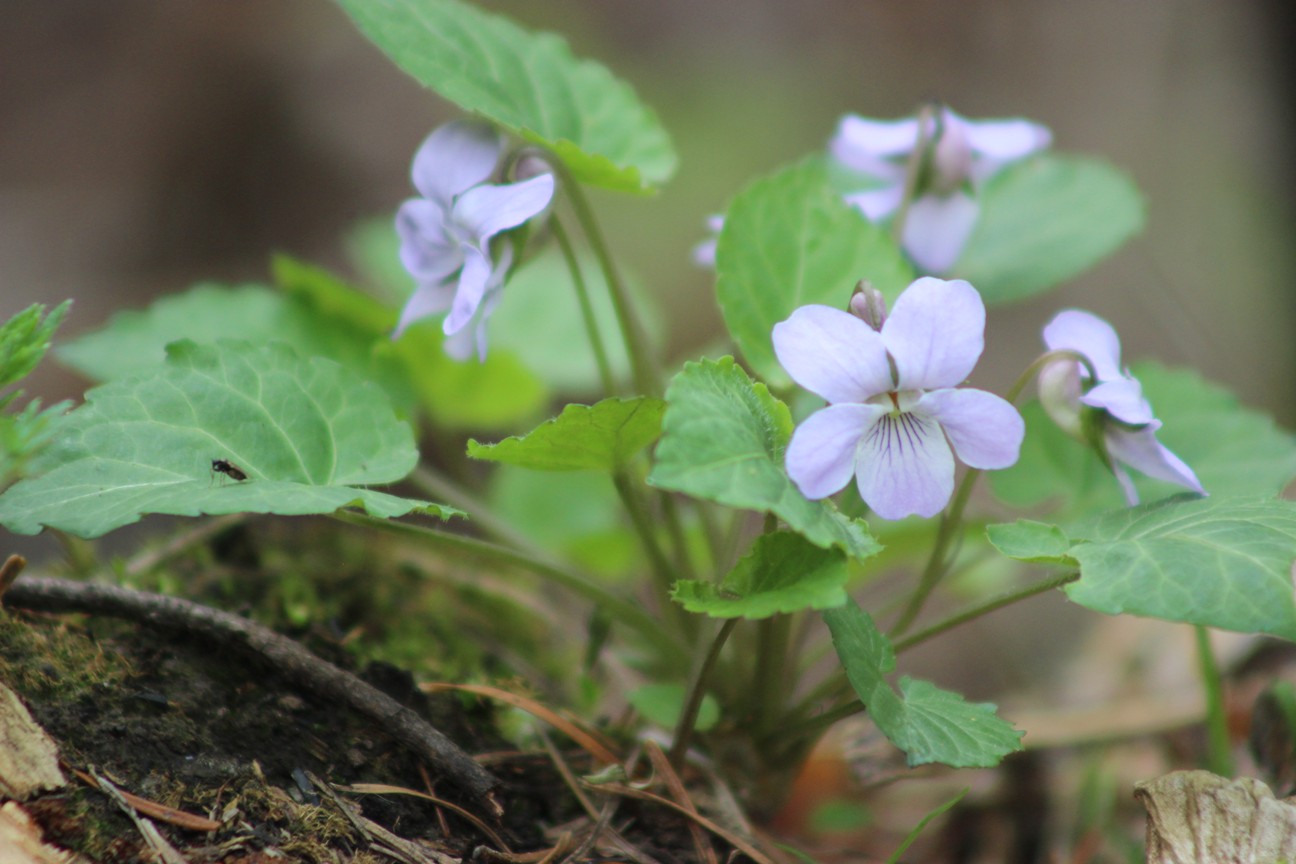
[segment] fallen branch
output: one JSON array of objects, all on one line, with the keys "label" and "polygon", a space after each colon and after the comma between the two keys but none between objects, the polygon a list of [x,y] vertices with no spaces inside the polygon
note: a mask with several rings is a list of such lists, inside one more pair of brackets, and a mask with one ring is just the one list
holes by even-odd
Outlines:
[{"label": "fallen branch", "polygon": [[501,783],[466,752],[411,710],[359,678],[319,658],[293,640],[239,616],[182,599],[107,585],[51,578],[18,578],[0,598],[4,605],[49,612],[80,612],[113,616],[169,630],[192,633],[258,656],[290,680],[322,698],[345,704],[377,722],[393,738],[413,750],[498,818],[504,812],[493,794]]}]

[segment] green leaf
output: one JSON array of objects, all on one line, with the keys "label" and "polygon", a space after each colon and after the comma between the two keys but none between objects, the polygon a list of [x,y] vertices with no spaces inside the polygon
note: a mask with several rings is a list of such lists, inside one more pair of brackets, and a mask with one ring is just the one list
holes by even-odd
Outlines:
[{"label": "green leaf", "polygon": [[1003,554],[1011,558],[1028,562],[1061,564],[1074,563],[1067,555],[1073,543],[1062,529],[1055,525],[1029,520],[1019,520],[1014,523],[988,525],[987,535],[991,543]]},{"label": "green leaf", "polygon": [[71,403],[61,402],[41,411],[40,399],[32,399],[22,410],[15,413],[0,413],[0,490],[27,473],[27,466],[50,442],[60,429]]},{"label": "green leaf", "polygon": [[576,59],[563,39],[551,33],[531,33],[508,20],[457,0],[338,0],[364,34],[408,74],[462,108],[487,117],[522,138],[546,148],[558,156],[579,181],[616,190],[641,191],[666,181],[675,169],[676,157],[667,135],[651,111],[638,100],[632,89],[597,62]]},{"label": "green leaf", "polygon": [[822,613],[831,632],[833,643],[852,686],[880,730],[905,753],[911,766],[935,762],[957,767],[988,767],[998,764],[1004,756],[1021,748],[1021,733],[995,714],[995,706],[988,703],[968,703],[962,696],[936,687],[928,682],[902,677],[898,695],[884,678],[895,669],[895,651],[868,614],[850,600],[845,605]]},{"label": "green leaf", "polygon": [[993,176],[980,195],[981,213],[964,253],[952,272],[976,286],[988,304],[1021,299],[1051,288],[1106,258],[1144,226],[1144,206],[1139,192],[1126,175],[1101,160],[1046,154],[1018,163]]},{"label": "green leaf", "polygon": [[[458,513],[451,508],[396,497],[361,487],[400,480],[417,462],[411,429],[397,418],[382,390],[328,359],[299,357],[286,346],[223,342],[212,348],[185,341],[168,346],[167,364],[161,370],[110,382],[87,393],[85,404],[67,416],[54,443],[32,467],[39,475],[17,483],[0,496],[0,523],[18,533],[34,533],[47,526],[85,537],[98,536],[150,513],[185,515],[261,512],[295,515],[358,507],[379,518],[401,515],[415,510],[444,517]],[[212,472],[212,460],[225,459],[248,476],[242,483]]]},{"label": "green leaf", "polygon": [[28,375],[41,360],[49,347],[51,338],[70,307],[71,301],[65,301],[46,315],[44,304],[33,304],[15,315],[0,326],[0,390],[7,388]]},{"label": "green leaf", "polygon": [[801,536],[790,532],[777,532],[759,536],[751,549],[726,576],[718,587],[710,582],[688,580],[675,582],[672,598],[691,612],[722,618],[740,617],[755,620],[806,609],[824,609],[842,605],[848,599],[844,587],[849,575],[845,555],[837,549],[822,549],[812,545]]},{"label": "green leaf", "polygon": [[[648,721],[664,728],[673,729],[677,724],[685,702],[686,690],[683,685],[675,683],[645,684],[627,694],[627,701]],[[713,727],[720,717],[719,705],[713,697],[705,695],[702,700],[694,726],[696,731],[703,732]]]},{"label": "green leaf", "polygon": [[792,384],[773,353],[771,329],[800,306],[817,303],[844,309],[858,281],[866,278],[892,301],[913,280],[913,272],[885,230],[868,222],[855,208],[848,206],[831,186],[821,159],[808,160],[756,181],[737,196],[728,209],[717,247],[717,295],[730,334],[757,375],[779,390]]},{"label": "green leaf", "polygon": [[592,406],[568,405],[558,417],[546,422],[525,436],[509,438],[492,445],[468,441],[468,455],[473,458],[512,464],[536,470],[561,471],[592,469],[614,471],[626,465],[636,454],[659,437],[665,403],[647,396],[631,399],[606,399]]},{"label": "green leaf", "polygon": [[[1208,493],[1215,497],[1275,496],[1296,477],[1296,438],[1277,427],[1269,416],[1240,406],[1231,393],[1190,371],[1168,369],[1152,363],[1140,363],[1133,369],[1163,426],[1157,432],[1158,440],[1192,467]],[[1050,503],[1055,520],[1064,524],[1109,509],[1125,506],[1116,481],[1089,449],[1057,428],[1036,403],[1022,410],[1028,431],[1016,466],[990,474],[993,492],[1005,502],[1021,507]],[[1183,491],[1181,487],[1149,479],[1131,471],[1142,501],[1151,501]]]},{"label": "green leaf", "polygon": [[689,362],[670,384],[666,396],[668,406],[663,421],[663,435],[655,453],[655,464],[649,476],[650,484],[731,506],[775,514],[817,547],[838,547],[851,556],[862,560],[881,550],[862,521],[848,519],[828,501],[808,501],[797,489],[783,468],[784,452],[793,427],[787,407],[770,393],[764,384],[754,383],[730,356],[714,361]]},{"label": "green leaf", "polygon": [[[326,290],[335,294],[339,289],[323,271],[311,271],[309,286],[306,265],[296,265],[290,296],[263,285],[250,284],[232,287],[201,283],[185,293],[162,297],[143,310],[120,311],[102,328],[57,349],[60,360],[95,381],[109,381],[156,370],[165,360],[167,344],[184,339],[205,344],[227,338],[256,343],[280,342],[290,345],[301,356],[322,356],[341,362],[360,374],[390,385],[397,378],[385,335],[396,322],[395,311],[389,311],[386,329],[327,314],[314,299]],[[281,276],[287,265],[280,264]]]},{"label": "green leaf", "polygon": [[1174,499],[1111,513],[1067,531],[1073,541],[1068,555],[1080,564],[1081,579],[1065,587],[1070,599],[1086,607],[1109,614],[1127,613],[1245,632],[1259,632],[1296,640],[1296,600],[1293,596],[1293,562],[1296,558],[1296,501],[1210,498]]}]

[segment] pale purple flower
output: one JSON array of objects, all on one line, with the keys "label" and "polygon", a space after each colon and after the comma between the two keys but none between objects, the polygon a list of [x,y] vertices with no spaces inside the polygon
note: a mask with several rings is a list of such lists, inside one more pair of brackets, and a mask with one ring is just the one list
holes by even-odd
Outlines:
[{"label": "pale purple flower", "polygon": [[1109,322],[1083,310],[1065,310],[1054,317],[1043,329],[1043,339],[1049,350],[1070,350],[1085,356],[1093,366],[1095,381],[1082,363],[1060,360],[1045,367],[1039,375],[1040,401],[1050,417],[1069,433],[1083,440],[1082,405],[1096,412],[1102,439],[1103,455],[1117,479],[1129,506],[1138,504],[1138,494],[1124,466],[1131,467],[1149,476],[1206,494],[1192,469],[1156,439],[1156,431],[1163,425],[1156,419],[1137,379],[1121,366],[1119,337]]},{"label": "pale purple flower", "polygon": [[876,223],[894,216],[903,201],[909,157],[922,140],[930,148],[926,171],[921,174],[905,219],[901,245],[919,268],[932,274],[946,273],[958,262],[980,213],[976,193],[986,180],[1004,166],[1049,147],[1052,135],[1046,127],[1023,119],[971,121],[942,106],[936,112],[894,121],[880,121],[852,115],[843,116],[828,149],[839,163],[876,181],[877,186],[845,196],[847,201]]},{"label": "pale purple flower", "polygon": [[706,218],[706,225],[708,236],[693,247],[692,254],[692,260],[697,266],[708,269],[715,268],[718,237],[724,226],[724,216],[720,214],[712,214]]},{"label": "pale purple flower", "polygon": [[973,389],[954,389],[969,376],[984,348],[985,309],[979,294],[967,281],[921,277],[902,293],[878,331],[848,312],[821,305],[803,306],[773,329],[773,345],[778,359],[795,382],[830,403],[807,418],[794,432],[784,460],[789,475],[807,499],[822,499],[844,488],[854,474],[862,500],[879,516],[891,520],[915,514],[929,518],[944,509],[955,485],[953,451],[969,466],[985,469],[1007,468],[1017,460],[1024,433],[1023,419],[1012,405],[996,395]]},{"label": "pale purple flower", "polygon": [[496,169],[505,142],[493,128],[476,122],[454,121],[438,128],[422,144],[412,163],[412,181],[421,196],[402,203],[396,217],[402,263],[418,284],[404,308],[393,336],[397,337],[415,320],[448,311],[443,326],[447,354],[463,361],[474,354],[484,360],[486,349],[486,319],[497,304],[513,256],[510,246],[493,255],[489,241],[499,233],[517,227],[542,212],[553,198],[554,175],[544,174],[512,184],[486,184]]}]

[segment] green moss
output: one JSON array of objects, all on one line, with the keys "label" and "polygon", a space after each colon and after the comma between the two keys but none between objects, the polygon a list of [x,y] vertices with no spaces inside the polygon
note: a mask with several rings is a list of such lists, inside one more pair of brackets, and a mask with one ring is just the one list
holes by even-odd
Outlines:
[{"label": "green moss", "polygon": [[78,696],[89,688],[116,685],[132,674],[129,665],[119,657],[106,655],[97,642],[84,631],[63,621],[35,619],[13,613],[0,613],[0,679],[28,699],[64,701]]}]

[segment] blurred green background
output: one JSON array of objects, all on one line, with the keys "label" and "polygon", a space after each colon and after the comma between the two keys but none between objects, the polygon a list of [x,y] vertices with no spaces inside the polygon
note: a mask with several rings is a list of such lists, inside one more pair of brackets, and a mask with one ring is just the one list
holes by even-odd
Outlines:
[{"label": "blurred green background", "polygon": [[[1148,356],[1195,367],[1291,424],[1293,420],[1291,93],[1287,67],[1293,16],[1281,2],[992,0],[905,0],[737,3],[509,0],[482,4],[532,26],[562,32],[579,54],[601,60],[634,85],[673,134],[682,160],[678,176],[655,198],[595,196],[616,252],[668,308],[671,352],[683,358],[720,333],[709,274],[691,267],[688,249],[703,236],[703,220],[754,176],[823,146],[842,112],[895,118],[936,97],[970,118],[1025,115],[1052,127],[1057,149],[1101,155],[1131,173],[1149,199],[1148,231],[1113,259],[1060,291],[991,315],[989,350],[975,383],[1002,387],[1038,351],[1038,327],[1061,305],[1083,305],[1117,323],[1130,360]],[[7,316],[30,302],[77,299],[66,332],[91,330],[115,310],[204,279],[260,279],[274,249],[344,267],[340,237],[357,218],[390,212],[409,194],[408,161],[423,136],[454,110],[415,85],[363,40],[335,5],[313,0],[6,0],[0,36],[0,314]],[[48,368],[29,389],[48,398],[79,395],[81,384]]]}]

